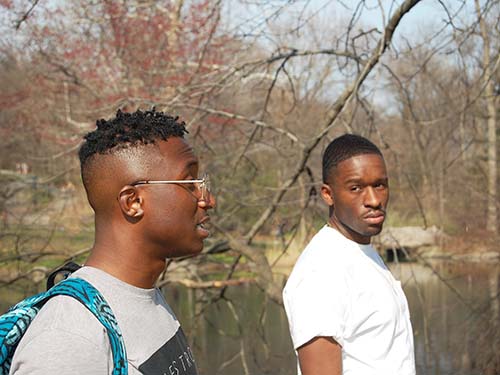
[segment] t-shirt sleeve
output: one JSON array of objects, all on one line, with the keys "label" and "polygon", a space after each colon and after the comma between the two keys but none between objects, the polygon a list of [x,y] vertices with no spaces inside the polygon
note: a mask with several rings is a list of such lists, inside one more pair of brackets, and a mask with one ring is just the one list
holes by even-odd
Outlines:
[{"label": "t-shirt sleeve", "polygon": [[285,309],[288,319],[290,331],[295,350],[315,337],[333,337],[342,347],[344,343],[344,335],[348,309],[350,305],[346,293],[347,287],[345,279],[340,274],[322,271],[310,272],[286,287],[283,293]]},{"label": "t-shirt sleeve", "polygon": [[[22,375],[42,375],[65,374],[93,375],[98,374],[109,374],[112,369],[110,366],[110,354],[85,338],[78,336],[73,333],[57,330],[49,330],[40,332],[20,349],[16,350],[12,365],[9,374]],[[91,362],[88,358],[92,358]]]}]

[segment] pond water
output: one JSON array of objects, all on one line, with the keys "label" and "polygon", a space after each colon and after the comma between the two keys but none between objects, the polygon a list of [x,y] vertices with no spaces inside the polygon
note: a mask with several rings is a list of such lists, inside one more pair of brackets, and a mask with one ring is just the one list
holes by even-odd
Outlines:
[{"label": "pond water", "polygon": [[[430,264],[404,263],[390,266],[394,275],[401,280],[410,305],[412,324],[414,329],[417,370],[418,375],[483,375],[500,374],[500,297],[499,293],[500,265],[464,264],[438,262]],[[271,301],[253,284],[228,288],[223,298],[219,300],[220,290],[194,289],[170,285],[163,289],[167,299],[181,322],[191,344],[201,375],[291,375],[296,373],[296,360],[289,335],[287,320],[283,308]],[[9,287],[0,289],[0,311],[32,292],[15,290]]]},{"label": "pond water", "polygon": [[[393,273],[402,281],[410,306],[415,339],[417,374],[455,375],[498,374],[500,357],[499,285],[500,265],[456,264],[439,262],[431,264],[402,263],[391,266]],[[296,374],[296,361],[289,336],[287,320],[283,308],[266,299],[262,292],[254,286],[247,285],[228,288],[224,299],[217,300],[218,292],[203,290],[196,290],[170,286],[164,289],[167,299],[177,314],[192,345],[201,375],[266,375]]]}]

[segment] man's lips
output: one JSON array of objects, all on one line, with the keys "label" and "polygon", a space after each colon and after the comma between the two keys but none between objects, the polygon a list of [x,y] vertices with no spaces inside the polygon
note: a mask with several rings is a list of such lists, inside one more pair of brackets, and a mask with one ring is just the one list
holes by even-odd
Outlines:
[{"label": "man's lips", "polygon": [[208,216],[209,215],[205,216],[199,221],[197,225],[203,225],[205,223],[210,221],[210,217]]},{"label": "man's lips", "polygon": [[375,212],[370,212],[364,215],[363,217],[364,221],[370,224],[374,224],[374,225],[383,223],[383,222],[385,219],[385,213],[382,211],[377,211]]},{"label": "man's lips", "polygon": [[208,237],[210,233],[208,229],[204,226],[210,221],[210,217],[209,216],[205,216],[197,223],[196,227],[201,233],[203,237]]}]

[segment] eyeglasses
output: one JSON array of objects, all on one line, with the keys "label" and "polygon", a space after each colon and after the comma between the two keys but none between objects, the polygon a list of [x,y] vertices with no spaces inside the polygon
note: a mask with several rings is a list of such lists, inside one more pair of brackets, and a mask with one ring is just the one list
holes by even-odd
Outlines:
[{"label": "eyeglasses", "polygon": [[209,175],[205,174],[202,179],[182,180],[143,180],[137,181],[131,184],[132,186],[145,185],[173,184],[192,184],[199,191],[202,196],[197,199],[207,202],[209,202],[211,196],[210,189],[210,182]]}]

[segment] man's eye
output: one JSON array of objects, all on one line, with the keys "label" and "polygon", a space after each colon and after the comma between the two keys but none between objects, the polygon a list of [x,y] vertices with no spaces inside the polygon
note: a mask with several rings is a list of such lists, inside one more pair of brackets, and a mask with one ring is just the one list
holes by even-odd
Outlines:
[{"label": "man's eye", "polygon": [[383,183],[382,183],[375,185],[375,188],[379,190],[382,190],[387,188],[387,185]]},{"label": "man's eye", "polygon": [[356,185],[357,186],[352,186],[350,187],[350,191],[354,192],[358,192],[361,191],[361,187]]}]

